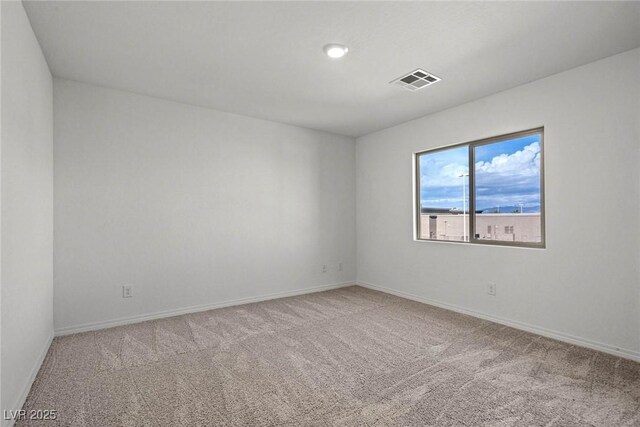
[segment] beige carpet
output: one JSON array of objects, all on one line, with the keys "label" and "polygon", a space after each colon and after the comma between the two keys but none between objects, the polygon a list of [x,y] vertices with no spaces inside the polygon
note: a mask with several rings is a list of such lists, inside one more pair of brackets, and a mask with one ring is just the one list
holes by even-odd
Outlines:
[{"label": "beige carpet", "polygon": [[29,395],[25,409],[55,409],[59,413],[57,422],[21,422],[17,425],[122,426],[232,426],[236,425],[339,426],[640,426],[640,364],[552,340],[460,314],[357,287],[233,307],[56,338]]}]

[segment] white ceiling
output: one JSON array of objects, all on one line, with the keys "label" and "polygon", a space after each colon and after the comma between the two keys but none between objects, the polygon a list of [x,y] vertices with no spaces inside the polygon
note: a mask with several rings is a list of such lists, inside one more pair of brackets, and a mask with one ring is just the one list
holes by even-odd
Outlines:
[{"label": "white ceiling", "polygon": [[[222,110],[352,136],[359,136],[640,46],[640,2],[631,2],[177,2],[58,2],[25,2],[26,10],[54,76],[80,81]],[[388,82],[417,68],[422,68],[444,79],[422,91],[410,92]],[[341,60],[329,60],[321,50],[329,41],[347,44],[351,52]],[[608,76],[594,76],[593,85]]]}]

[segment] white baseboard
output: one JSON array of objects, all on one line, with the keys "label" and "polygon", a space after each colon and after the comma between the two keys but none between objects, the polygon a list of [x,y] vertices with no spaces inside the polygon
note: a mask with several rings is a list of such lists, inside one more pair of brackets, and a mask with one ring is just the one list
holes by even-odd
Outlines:
[{"label": "white baseboard", "polygon": [[4,419],[4,410],[17,410],[22,409],[35,379],[43,363],[54,337],[54,333],[52,331],[46,340],[46,341],[28,377],[22,391],[13,406],[9,408],[3,408],[3,418],[2,423],[3,427],[10,427],[14,425],[15,419],[7,420]]},{"label": "white baseboard", "polygon": [[265,294],[259,296],[243,298],[207,304],[168,310],[121,318],[100,322],[90,323],[60,328],[55,330],[55,336],[60,336],[103,329],[118,326],[187,314],[221,308],[252,303],[274,299],[313,293],[355,285],[355,282],[350,281],[288,291]]},{"label": "white baseboard", "polygon": [[502,318],[431,299],[365,282],[357,281],[357,285],[419,302],[490,321],[507,326],[533,333],[567,343],[591,349],[610,354],[635,361],[640,363],[640,352],[621,348],[611,345],[593,341],[561,332],[535,326],[521,322]]}]

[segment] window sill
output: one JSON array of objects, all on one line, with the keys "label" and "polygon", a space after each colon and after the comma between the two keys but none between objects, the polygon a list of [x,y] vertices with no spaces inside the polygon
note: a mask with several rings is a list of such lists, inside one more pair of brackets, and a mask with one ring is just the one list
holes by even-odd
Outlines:
[{"label": "window sill", "polygon": [[546,244],[509,244],[508,242],[494,243],[491,241],[483,242],[485,241],[474,242],[470,242],[450,240],[421,239],[419,239],[414,237],[413,240],[415,242],[426,243],[434,243],[453,244],[471,246],[484,246],[505,248],[526,249],[542,250],[546,249]]}]

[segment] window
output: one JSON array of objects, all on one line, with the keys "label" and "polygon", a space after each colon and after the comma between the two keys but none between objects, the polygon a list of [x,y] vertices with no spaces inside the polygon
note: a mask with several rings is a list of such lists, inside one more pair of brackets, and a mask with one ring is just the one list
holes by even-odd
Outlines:
[{"label": "window", "polygon": [[415,155],[416,181],[416,239],[421,240],[447,241],[533,247],[544,247],[545,241],[544,230],[543,128],[535,129],[417,153]]}]

